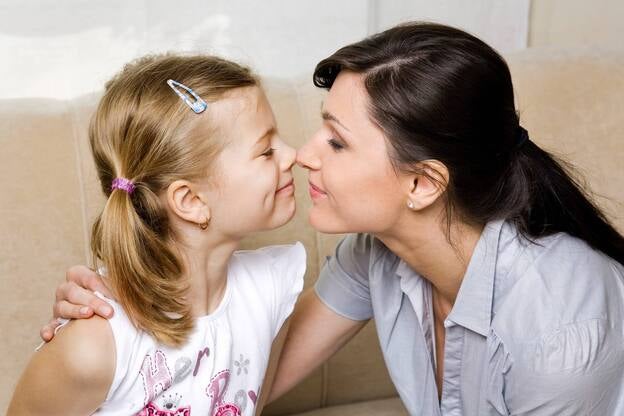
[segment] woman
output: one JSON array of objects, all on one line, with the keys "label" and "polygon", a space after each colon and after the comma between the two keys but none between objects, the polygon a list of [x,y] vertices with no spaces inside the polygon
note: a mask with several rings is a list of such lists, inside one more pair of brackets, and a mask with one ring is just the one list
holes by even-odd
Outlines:
[{"label": "woman", "polygon": [[[330,90],[322,110],[324,125],[298,153],[298,163],[309,170],[312,205],[309,222],[322,233],[352,233],[337,246],[335,255],[325,265],[314,290],[302,296],[292,318],[290,334],[281,357],[271,397],[278,397],[339,349],[371,318],[375,318],[381,345],[391,377],[409,413],[416,415],[443,415],[528,414],[533,415],[624,414],[624,239],[587,198],[558,162],[532,142],[518,121],[508,65],[493,49],[466,32],[436,24],[414,23],[398,26],[341,49],[315,67],[314,84]],[[70,282],[59,288],[56,316],[79,317],[79,305],[89,305],[85,317],[102,305],[78,285],[99,290],[100,283],[94,273],[83,267],[70,270]],[[52,324],[43,330],[45,339],[51,337]]]}]

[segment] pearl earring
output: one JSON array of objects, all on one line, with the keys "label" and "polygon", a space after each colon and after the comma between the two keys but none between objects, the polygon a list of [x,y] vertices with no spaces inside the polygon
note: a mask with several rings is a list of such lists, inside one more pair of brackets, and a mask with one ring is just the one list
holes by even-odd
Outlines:
[{"label": "pearl earring", "polygon": [[414,205],[412,201],[410,199],[407,204],[408,208],[413,209],[414,207]]}]

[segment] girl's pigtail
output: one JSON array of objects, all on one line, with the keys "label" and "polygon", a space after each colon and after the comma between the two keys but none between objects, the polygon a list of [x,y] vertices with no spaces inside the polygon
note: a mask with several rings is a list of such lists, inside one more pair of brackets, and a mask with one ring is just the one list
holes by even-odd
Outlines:
[{"label": "girl's pigtail", "polygon": [[173,245],[163,240],[162,236],[167,234],[167,217],[157,196],[147,187],[138,182],[132,193],[119,189],[113,189],[103,211],[93,225],[91,242],[95,265],[98,259],[106,259],[107,277],[114,294],[136,326],[153,336],[160,342],[173,346],[183,345],[193,325],[193,320],[189,305],[183,302],[188,290],[188,283],[183,281],[183,263],[173,249]]}]

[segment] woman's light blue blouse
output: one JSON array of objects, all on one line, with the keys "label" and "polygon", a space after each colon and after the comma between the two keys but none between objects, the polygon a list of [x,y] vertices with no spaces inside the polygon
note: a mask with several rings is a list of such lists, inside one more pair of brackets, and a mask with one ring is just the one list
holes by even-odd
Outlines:
[{"label": "woman's light blue blouse", "polygon": [[411,415],[601,415],[624,415],[624,266],[578,239],[562,232],[530,243],[520,237],[512,224],[502,221],[487,223],[474,251],[452,310],[445,321],[446,332],[442,397],[439,402],[435,378],[434,340],[430,284],[372,236],[363,234],[347,236],[338,246],[334,256],[328,258],[315,287],[321,300],[338,314],[354,320],[375,319],[379,340],[390,375],[403,402]]}]

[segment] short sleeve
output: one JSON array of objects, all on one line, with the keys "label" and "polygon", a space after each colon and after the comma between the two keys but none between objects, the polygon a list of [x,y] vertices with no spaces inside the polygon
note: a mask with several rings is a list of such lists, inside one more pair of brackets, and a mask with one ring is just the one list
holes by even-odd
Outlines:
[{"label": "short sleeve", "polygon": [[292,245],[272,246],[261,249],[270,258],[271,282],[271,286],[273,290],[273,297],[271,303],[271,314],[273,326],[273,337],[277,336],[277,334],[286,320],[292,313],[295,304],[304,286],[304,276],[306,268],[306,253],[302,243],[298,242]]},{"label": "short sleeve", "polygon": [[323,303],[337,313],[349,319],[359,321],[371,319],[373,315],[369,286],[369,267],[371,255],[372,237],[366,234],[351,234],[340,241],[336,248],[334,255],[328,258],[321,271],[315,286],[316,293]]}]

